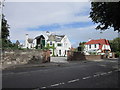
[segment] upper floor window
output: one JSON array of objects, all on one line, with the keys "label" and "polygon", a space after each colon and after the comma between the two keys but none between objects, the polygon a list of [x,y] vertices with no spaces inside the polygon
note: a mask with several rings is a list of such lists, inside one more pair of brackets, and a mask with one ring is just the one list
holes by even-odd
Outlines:
[{"label": "upper floor window", "polygon": [[89,45],[90,50],[91,49],[91,45]]},{"label": "upper floor window", "polygon": [[60,43],[58,43],[57,46],[62,46],[62,44]]},{"label": "upper floor window", "polygon": [[96,49],[96,44],[94,46]]},{"label": "upper floor window", "polygon": [[52,42],[50,40],[50,45],[52,45]]}]

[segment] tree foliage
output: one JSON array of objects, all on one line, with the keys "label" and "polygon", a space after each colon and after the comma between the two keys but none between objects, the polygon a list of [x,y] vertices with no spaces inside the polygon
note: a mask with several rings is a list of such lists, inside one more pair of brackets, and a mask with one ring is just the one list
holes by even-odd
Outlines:
[{"label": "tree foliage", "polygon": [[98,23],[98,27],[97,25],[96,29],[105,30],[110,28],[111,27],[115,28],[114,29],[114,31],[116,31],[120,32],[120,23],[119,25],[120,21],[120,2],[91,2],[91,8],[90,17],[94,23]]},{"label": "tree foliage", "polygon": [[2,24],[1,33],[2,43],[2,47],[5,48],[13,46],[12,45],[12,44],[10,40],[9,38],[8,40],[9,34],[9,28],[10,28],[7,22],[7,20],[6,20],[4,15],[2,15]]},{"label": "tree foliage", "polygon": [[120,37],[116,38],[112,40],[109,41],[110,43],[111,48],[112,52],[118,52],[119,51],[120,53],[120,38],[118,38]]},{"label": "tree foliage", "polygon": [[81,42],[80,41],[79,46],[81,49],[81,51],[84,51],[85,46],[83,45],[87,42]]}]

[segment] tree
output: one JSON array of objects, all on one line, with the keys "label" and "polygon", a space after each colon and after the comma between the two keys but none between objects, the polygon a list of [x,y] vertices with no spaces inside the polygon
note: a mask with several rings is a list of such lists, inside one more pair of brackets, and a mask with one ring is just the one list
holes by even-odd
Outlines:
[{"label": "tree", "polygon": [[[80,51],[84,51],[84,48],[85,48],[84,44],[87,42],[80,42],[79,45],[78,49],[81,49]],[[79,50],[78,51],[79,51]]]},{"label": "tree", "polygon": [[111,27],[115,28],[114,29],[114,31],[116,31],[120,32],[120,23],[119,25],[120,19],[120,2],[91,2],[91,8],[90,17],[94,23],[98,23],[99,24],[96,28],[96,29],[105,30],[110,28]]},{"label": "tree", "polygon": [[8,24],[7,25],[7,20],[6,20],[4,15],[2,15],[2,23],[1,34],[2,42],[2,46],[3,48],[7,48],[7,47],[11,46],[12,43],[11,42],[9,38],[8,40],[9,34],[9,28],[10,28]]},{"label": "tree", "polygon": [[46,47],[44,49],[48,50],[52,49],[53,54],[51,55],[54,56],[55,56],[55,49],[56,49],[54,44],[54,42],[52,46],[49,45],[49,42]]},{"label": "tree", "polygon": [[111,48],[112,52],[116,52],[119,51],[120,53],[120,38],[118,37],[114,39],[109,41],[110,43]]},{"label": "tree", "polygon": [[120,56],[120,37],[118,37],[114,39],[109,41],[110,43],[111,48],[112,52],[114,52],[118,55],[116,56]]}]

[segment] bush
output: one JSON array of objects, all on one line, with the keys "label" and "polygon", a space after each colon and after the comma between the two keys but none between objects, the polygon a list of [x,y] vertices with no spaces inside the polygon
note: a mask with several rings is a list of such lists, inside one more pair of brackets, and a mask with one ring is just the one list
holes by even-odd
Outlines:
[{"label": "bush", "polygon": [[120,51],[116,51],[118,52],[115,52],[115,57],[120,57]]}]

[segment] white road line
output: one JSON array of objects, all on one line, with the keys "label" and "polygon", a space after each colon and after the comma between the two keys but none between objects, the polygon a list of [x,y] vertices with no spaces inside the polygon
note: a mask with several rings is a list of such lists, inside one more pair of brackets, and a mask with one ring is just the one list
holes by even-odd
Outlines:
[{"label": "white road line", "polygon": [[65,84],[63,81],[62,83],[58,83],[61,85]]},{"label": "white road line", "polygon": [[59,83],[57,84],[49,85],[52,87],[60,85]]},{"label": "white road line", "polygon": [[108,72],[109,74],[113,72],[111,71]]},{"label": "white road line", "polygon": [[45,89],[47,87],[41,87],[41,89]]},{"label": "white road line", "polygon": [[102,73],[99,75],[104,75],[108,73]]},{"label": "white road line", "polygon": [[70,83],[74,82],[79,81],[79,79],[75,79],[75,80],[68,81],[68,83]]},{"label": "white road line", "polygon": [[100,76],[100,74],[96,74],[98,75],[92,75],[95,77]]},{"label": "white road line", "polygon": [[86,77],[82,78],[83,79],[87,79],[92,77],[90,76]]}]

